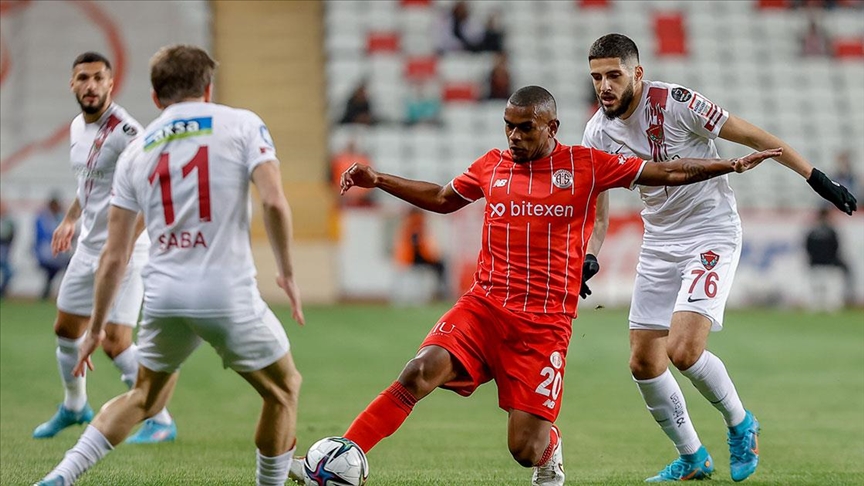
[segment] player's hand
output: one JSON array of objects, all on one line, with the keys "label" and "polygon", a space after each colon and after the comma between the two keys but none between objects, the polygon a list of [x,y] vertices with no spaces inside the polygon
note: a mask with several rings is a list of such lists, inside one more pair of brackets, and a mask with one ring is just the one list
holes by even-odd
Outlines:
[{"label": "player's hand", "polygon": [[96,334],[88,332],[79,348],[79,356],[78,361],[73,370],[73,375],[79,377],[84,377],[87,370],[94,370],[94,366],[91,359],[92,355],[101,345],[105,338],[106,334],[104,330],[103,330]]},{"label": "player's hand", "polygon": [[763,151],[755,152],[743,157],[734,160],[732,165],[735,172],[742,173],[755,167],[765,160],[771,158],[775,158],[782,155],[782,148],[776,148]]},{"label": "player's hand", "polygon": [[340,181],[340,194],[343,194],[353,186],[364,188],[374,188],[378,174],[368,166],[361,164],[355,163],[342,173]]},{"label": "player's hand", "polygon": [[305,318],[302,309],[302,305],[299,290],[299,288],[292,277],[276,276],[276,284],[285,292],[289,299],[290,304],[292,308],[292,318],[301,326],[305,325]]},{"label": "player's hand", "polygon": [[75,231],[75,223],[68,221],[64,217],[64,219],[53,232],[51,245],[52,253],[56,257],[59,253],[69,251],[71,248],[71,244]]},{"label": "player's hand", "polygon": [[814,168],[807,182],[816,193],[833,204],[839,209],[849,215],[857,209],[857,200],[844,186],[832,180],[822,172]]},{"label": "player's hand", "polygon": [[584,300],[592,293],[587,283],[587,281],[599,272],[600,268],[599,263],[595,255],[588,253],[590,254],[586,254],[583,264],[582,277],[580,295]]}]

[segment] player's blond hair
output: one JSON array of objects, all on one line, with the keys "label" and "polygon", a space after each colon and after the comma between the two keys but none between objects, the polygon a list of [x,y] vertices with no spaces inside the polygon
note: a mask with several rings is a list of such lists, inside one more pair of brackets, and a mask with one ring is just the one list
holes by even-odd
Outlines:
[{"label": "player's blond hair", "polygon": [[154,91],[161,104],[166,106],[184,99],[201,97],[212,82],[213,75],[217,64],[204,50],[196,46],[188,45],[170,45],[162,48],[150,59],[151,84]]}]

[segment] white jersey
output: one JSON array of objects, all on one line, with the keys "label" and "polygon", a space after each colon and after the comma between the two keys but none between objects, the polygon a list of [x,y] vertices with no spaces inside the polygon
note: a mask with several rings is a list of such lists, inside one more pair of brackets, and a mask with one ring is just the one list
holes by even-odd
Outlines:
[{"label": "white jersey", "polygon": [[[81,207],[81,225],[78,240],[78,245],[99,254],[107,239],[108,210],[111,197],[113,177],[119,156],[127,146],[142,130],[142,126],[121,107],[112,103],[99,119],[93,123],[86,123],[81,113],[72,122],[70,128],[70,161],[77,180],[77,189],[76,196]],[[149,245],[149,239],[143,235],[136,243],[136,250],[140,250]]]},{"label": "white jersey", "polygon": [[259,313],[266,307],[257,288],[250,242],[251,203],[249,193],[251,172],[261,163],[277,160],[273,144],[266,127],[258,116],[251,112],[211,103],[183,102],[169,106],[124,153],[119,164],[112,204],[130,210],[143,212],[148,232],[152,241],[149,261],[142,273],[145,284],[144,315],[167,317],[172,316],[211,317]]},{"label": "white jersey", "polygon": [[[679,158],[719,158],[714,140],[729,116],[728,112],[698,93],[680,86],[656,81],[643,81],[643,92],[637,108],[628,119],[608,119],[600,109],[587,124],[582,144],[611,153],[637,157],[658,163]],[[641,213],[644,224],[644,238],[646,242],[661,240],[675,240],[707,234],[740,234],[741,227],[734,196],[726,175],[689,185],[668,187],[637,186],[645,207]]]}]

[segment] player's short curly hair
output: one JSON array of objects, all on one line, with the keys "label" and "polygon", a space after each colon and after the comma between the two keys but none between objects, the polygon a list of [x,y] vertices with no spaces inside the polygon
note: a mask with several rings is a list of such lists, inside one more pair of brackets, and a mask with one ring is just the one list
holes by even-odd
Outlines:
[{"label": "player's short curly hair", "polygon": [[509,104],[522,107],[533,106],[548,109],[551,114],[555,115],[557,112],[557,107],[556,102],[552,94],[544,88],[539,86],[527,86],[519,89],[512,94],[508,100]]},{"label": "player's short curly hair", "polygon": [[80,64],[100,62],[104,64],[109,71],[113,69],[112,68],[110,61],[103,55],[97,52],[92,51],[88,51],[77,56],[73,62],[72,67],[73,69]]},{"label": "player's short curly hair", "polygon": [[206,89],[211,83],[217,64],[204,50],[196,46],[186,45],[173,45],[164,47],[157,52],[150,60],[151,82],[152,87],[161,104],[166,106],[184,99],[202,97]]},{"label": "player's short curly hair", "polygon": [[608,58],[619,58],[622,62],[627,63],[634,60],[637,65],[639,62],[639,54],[638,49],[634,41],[625,35],[616,33],[612,33],[603,36],[596,40],[591,46],[589,50],[588,60]]}]

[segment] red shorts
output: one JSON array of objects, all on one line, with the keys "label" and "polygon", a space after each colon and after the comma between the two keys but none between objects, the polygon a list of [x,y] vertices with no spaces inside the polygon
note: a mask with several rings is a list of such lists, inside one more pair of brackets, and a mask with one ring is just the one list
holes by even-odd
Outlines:
[{"label": "red shorts", "polygon": [[465,370],[456,379],[441,386],[468,397],[480,385],[494,379],[498,387],[499,406],[506,411],[521,410],[554,422],[560,411],[567,350],[572,330],[570,317],[563,314],[537,314],[514,311],[486,298],[473,294],[466,294],[461,297],[449,312],[444,314],[422,343],[421,348],[430,345],[440,346],[452,354]]}]

